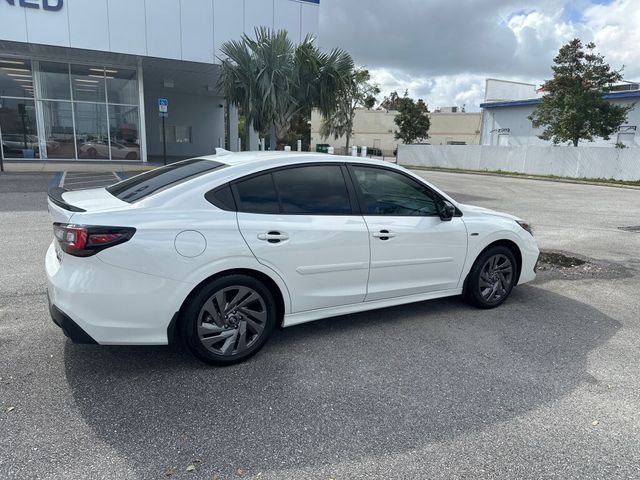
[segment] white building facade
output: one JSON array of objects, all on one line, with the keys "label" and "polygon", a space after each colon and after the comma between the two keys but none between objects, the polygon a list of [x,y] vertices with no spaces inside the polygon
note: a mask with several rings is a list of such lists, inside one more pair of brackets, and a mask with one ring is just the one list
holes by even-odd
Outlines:
[{"label": "white building facade", "polygon": [[[549,146],[551,142],[538,138],[544,129],[535,127],[529,117],[541,102],[540,98],[485,102],[480,105],[482,109],[481,145],[510,146]],[[640,147],[640,134],[638,130],[640,123],[640,108],[636,104],[628,114],[627,121],[607,140],[598,137],[592,142],[580,141],[580,146],[613,147],[621,143],[627,147]],[[606,100],[619,105],[632,106],[640,100],[640,90],[629,90],[612,92],[604,96]]]},{"label": "white building facade", "polygon": [[319,0],[0,0],[0,136],[3,160],[44,161],[88,160],[117,161],[146,161],[162,155],[162,123],[159,112],[159,98],[168,100],[167,116],[164,120],[168,157],[182,158],[211,153],[216,146],[238,147],[235,109],[227,109],[229,126],[225,129],[225,100],[217,87],[220,65],[219,48],[226,41],[240,38],[243,33],[251,34],[258,25],[287,30],[295,42],[310,34],[317,35]]}]

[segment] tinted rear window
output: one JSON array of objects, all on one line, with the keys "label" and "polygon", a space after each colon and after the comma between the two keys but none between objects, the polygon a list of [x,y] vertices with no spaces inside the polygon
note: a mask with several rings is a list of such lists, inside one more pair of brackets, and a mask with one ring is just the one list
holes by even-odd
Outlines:
[{"label": "tinted rear window", "polygon": [[348,192],[341,168],[335,165],[321,166],[304,166],[277,171],[273,173],[276,188],[280,196],[282,214],[336,215],[343,215],[352,213]]},{"label": "tinted rear window", "polygon": [[199,176],[225,166],[225,164],[215,161],[200,159],[191,159],[178,162],[146,172],[108,187],[107,191],[119,199],[131,203],[142,199],[158,191],[170,186],[174,186],[185,181]]},{"label": "tinted rear window", "polygon": [[272,178],[271,173],[256,176],[236,183],[235,186],[239,200],[238,210],[242,212],[265,214],[278,214],[280,210],[278,198]]}]

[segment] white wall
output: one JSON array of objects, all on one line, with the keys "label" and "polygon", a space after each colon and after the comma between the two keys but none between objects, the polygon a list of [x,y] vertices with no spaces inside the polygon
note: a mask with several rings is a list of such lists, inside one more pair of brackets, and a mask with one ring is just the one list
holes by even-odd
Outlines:
[{"label": "white wall", "polygon": [[[483,108],[481,139],[481,145],[498,145],[498,135],[505,134],[504,130],[508,128],[508,146],[548,146],[551,142],[537,138],[542,132],[541,128],[535,129],[528,118],[533,112],[536,105]],[[627,129],[636,134],[629,146],[636,147],[640,146],[640,108],[634,108],[629,112],[625,126],[630,127],[636,126],[636,130]],[[618,141],[618,135],[614,133],[608,141],[598,137],[592,142],[580,141],[581,146],[603,146],[613,147]],[[616,99],[615,104],[628,106],[639,100],[639,98]]]},{"label": "white wall", "polygon": [[39,3],[40,9],[20,7],[19,0],[12,6],[5,0],[0,0],[0,40],[40,44],[208,63],[219,63],[216,58],[220,45],[225,41],[239,38],[243,32],[252,34],[256,25],[287,29],[295,42],[308,33],[317,35],[319,4],[309,0],[57,0],[64,6],[58,11],[49,11],[42,9],[42,0],[28,0],[32,4]]},{"label": "white wall", "polygon": [[630,148],[547,146],[530,146],[506,147],[475,145],[445,146],[413,145],[399,145],[398,163],[407,165],[487,171],[504,171],[538,175],[551,175],[576,178],[601,178],[634,181],[640,180],[640,149]]}]

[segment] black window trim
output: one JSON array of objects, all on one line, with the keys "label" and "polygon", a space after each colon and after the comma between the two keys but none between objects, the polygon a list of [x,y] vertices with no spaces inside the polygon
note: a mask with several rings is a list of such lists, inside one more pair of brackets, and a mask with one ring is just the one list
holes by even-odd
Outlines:
[{"label": "black window trim", "polygon": [[[229,182],[236,207],[236,212],[241,213],[249,213],[259,215],[314,216],[348,216],[361,215],[361,209],[351,177],[347,168],[344,162],[302,162],[299,163],[270,168],[249,174],[235,179]],[[345,213],[319,214],[321,213],[283,213],[280,195],[273,174],[280,171],[313,166],[338,166],[340,168],[347,191],[351,212]],[[239,209],[241,203],[236,184],[260,176],[269,174],[278,198],[279,209],[279,213],[265,213],[245,212]],[[217,186],[215,190],[225,185]]]},{"label": "black window trim", "polygon": [[[230,182],[226,182],[208,191],[204,194],[205,200],[221,210],[225,211],[236,212],[238,211],[236,197],[234,193]],[[231,199],[233,203],[233,207],[234,208],[230,209],[216,201],[215,197],[217,193],[222,190],[228,188],[231,192]]]},{"label": "black window trim", "polygon": [[[361,188],[357,181],[356,175],[354,171],[354,167],[359,167],[389,171],[390,171],[400,175],[420,185],[432,195],[436,202],[437,200],[451,202],[445,198],[426,184],[400,170],[390,167],[382,165],[375,165],[367,163],[362,163],[348,162],[346,166],[349,172],[351,181],[355,189],[360,207],[360,213],[364,216],[374,216],[378,217],[383,216],[392,216],[388,215],[371,214],[366,211],[366,207],[367,203]],[[438,213],[431,215],[391,215],[397,217],[439,217]],[[456,211],[453,217],[462,217],[462,212],[454,205]]]}]

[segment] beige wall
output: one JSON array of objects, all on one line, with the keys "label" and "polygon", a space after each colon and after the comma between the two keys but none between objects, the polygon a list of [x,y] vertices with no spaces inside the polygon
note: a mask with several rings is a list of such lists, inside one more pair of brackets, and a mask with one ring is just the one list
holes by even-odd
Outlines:
[{"label": "beige wall", "polygon": [[[365,145],[370,148],[375,147],[388,151],[395,149],[399,141],[394,138],[394,133],[397,128],[394,119],[398,112],[395,111],[357,109],[354,123],[354,132],[350,145]],[[479,144],[480,134],[480,113],[456,113],[434,112],[430,114],[431,125],[427,142],[434,145],[445,144],[449,141],[462,141],[468,144]],[[313,112],[311,128],[311,149],[315,150],[315,144],[328,144],[335,147],[344,147],[346,143],[344,136],[336,140],[332,136],[327,139],[322,138],[320,134],[321,117],[317,112]]]}]

